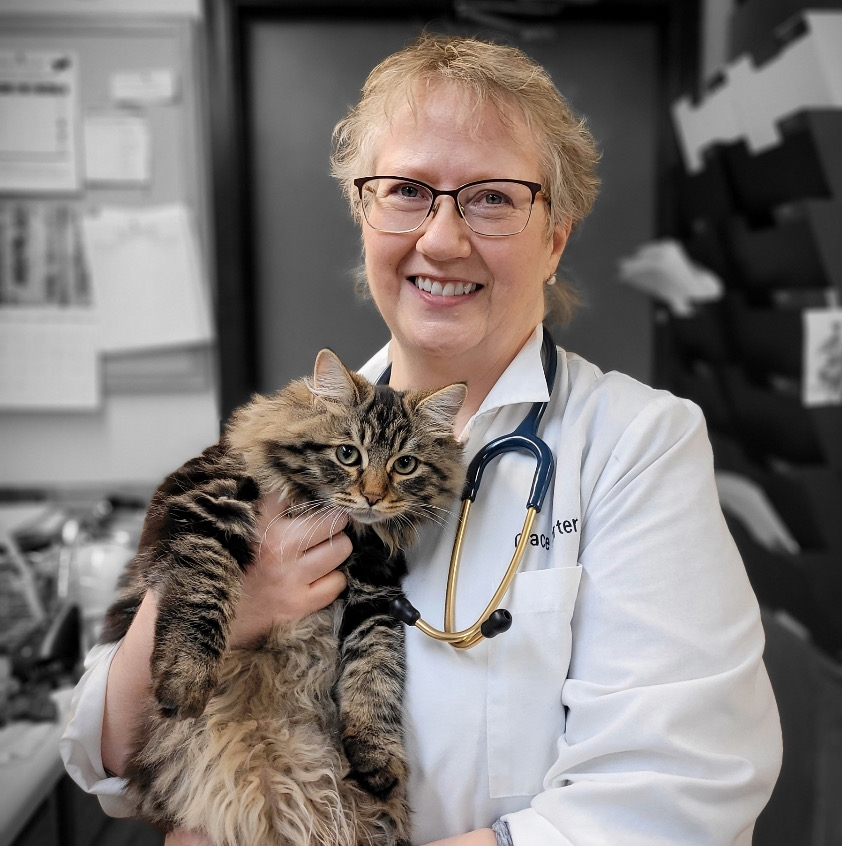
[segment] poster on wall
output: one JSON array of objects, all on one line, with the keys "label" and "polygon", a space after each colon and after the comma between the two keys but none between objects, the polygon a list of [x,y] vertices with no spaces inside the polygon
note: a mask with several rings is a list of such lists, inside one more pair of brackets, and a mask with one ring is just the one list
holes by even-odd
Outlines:
[{"label": "poster on wall", "polygon": [[99,366],[97,342],[99,332],[90,275],[84,261],[79,210],[69,203],[15,200],[0,203],[0,410],[94,410],[100,405]]},{"label": "poster on wall", "polygon": [[0,50],[0,192],[15,193],[42,193],[73,192],[79,189],[79,172],[77,151],[79,131],[78,84],[78,59],[72,51],[28,51]]}]

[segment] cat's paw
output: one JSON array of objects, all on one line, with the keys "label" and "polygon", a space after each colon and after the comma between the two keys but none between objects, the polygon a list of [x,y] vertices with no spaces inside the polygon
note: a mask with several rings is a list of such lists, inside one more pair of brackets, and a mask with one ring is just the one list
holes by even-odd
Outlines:
[{"label": "cat's paw", "polygon": [[182,719],[199,717],[203,713],[216,686],[217,679],[215,669],[185,656],[174,655],[171,660],[160,660],[153,663],[153,692],[159,710],[163,717]]},{"label": "cat's paw", "polygon": [[345,738],[344,742],[345,752],[351,766],[349,777],[354,779],[368,792],[380,799],[388,799],[399,784],[405,783],[407,776],[407,767],[402,758],[391,754],[383,747],[365,740]]}]

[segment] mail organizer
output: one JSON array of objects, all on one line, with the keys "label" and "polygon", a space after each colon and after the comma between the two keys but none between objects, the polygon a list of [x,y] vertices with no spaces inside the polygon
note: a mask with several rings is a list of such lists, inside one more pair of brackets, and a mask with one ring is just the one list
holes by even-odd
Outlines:
[{"label": "mail organizer", "polygon": [[700,219],[719,219],[729,217],[738,210],[731,186],[730,173],[726,159],[723,153],[724,144],[715,144],[705,150],[702,157],[703,167],[694,173],[682,167],[676,175],[678,209],[685,227],[689,229]]},{"label": "mail organizer", "polygon": [[842,471],[823,465],[801,465],[783,462],[761,462],[750,458],[740,440],[712,431],[710,435],[716,469],[743,477],[761,488],[772,506],[802,550],[818,552],[836,551],[838,556],[842,547],[842,522],[839,518],[839,504],[842,500]]},{"label": "mail organizer", "polygon": [[689,363],[699,359],[712,364],[724,364],[733,361],[734,355],[723,301],[700,304],[693,315],[685,317],[673,317],[669,323],[672,345],[672,353],[683,361]]},{"label": "mail organizer", "polygon": [[784,610],[801,623],[810,634],[812,641],[819,647],[836,658],[842,657],[842,614],[838,613],[842,605],[842,569],[837,552],[803,552],[795,554],[773,552],[757,543],[746,529],[736,518],[726,515],[730,529],[739,549],[753,588],[761,604],[773,609]]},{"label": "mail organizer", "polygon": [[842,8],[841,0],[745,0],[737,3],[731,17],[730,24],[729,54],[732,59],[744,53],[751,54],[755,62],[763,62],[774,56],[779,50],[793,19],[797,20],[800,14],[808,9],[837,9]]},{"label": "mail organizer", "polygon": [[838,49],[842,34],[842,11],[809,9],[795,19],[798,25],[789,29],[790,39],[780,45],[779,51],[769,60],[758,65],[748,53],[741,53],[720,72],[714,84],[697,100],[686,94],[673,102],[671,111],[682,158],[688,170],[694,173],[703,168],[703,153],[714,144],[744,140],[753,152],[759,152],[781,143],[778,122],[804,109],[842,109],[842,52]]},{"label": "mail organizer", "polygon": [[803,342],[803,318],[800,310],[787,308],[761,308],[749,306],[740,294],[730,294],[725,301],[726,318],[729,329],[729,337],[734,347],[737,358],[749,372],[765,375],[775,374],[798,379],[802,376]]},{"label": "mail organizer", "polygon": [[783,142],[762,152],[752,153],[744,140],[718,146],[716,157],[710,162],[714,172],[705,174],[708,184],[714,179],[723,184],[738,211],[754,216],[776,206],[807,198],[842,199],[842,109],[804,110],[777,123]]},{"label": "mail organizer", "polygon": [[[803,550],[820,551],[842,550],[842,522],[839,511],[842,500],[842,472],[827,466],[806,466],[786,465],[764,473],[758,480],[779,514],[786,515],[785,523]],[[842,558],[838,564],[842,570]]]},{"label": "mail organizer", "polygon": [[728,239],[723,225],[711,218],[698,218],[692,225],[691,230],[682,238],[687,255],[694,261],[715,273],[724,280],[732,279],[738,272],[732,258]]},{"label": "mail organizer", "polygon": [[837,472],[842,471],[842,406],[804,407],[799,396],[787,394],[750,382],[739,368],[723,368],[721,372],[723,389],[738,432],[747,452],[757,458],[776,458],[799,464],[829,466]]},{"label": "mail organizer", "polygon": [[842,199],[829,201],[821,200],[804,201],[781,209],[775,225],[753,229],[742,217],[733,217],[727,225],[727,235],[733,260],[739,271],[742,282],[748,289],[779,288],[826,288],[836,285],[842,289]]}]

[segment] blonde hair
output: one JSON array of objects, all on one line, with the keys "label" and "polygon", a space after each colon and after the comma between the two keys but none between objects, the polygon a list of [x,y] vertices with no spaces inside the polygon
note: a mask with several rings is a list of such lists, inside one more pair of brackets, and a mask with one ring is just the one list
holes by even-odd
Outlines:
[{"label": "blonde hair", "polygon": [[[595,169],[600,157],[594,140],[583,119],[575,115],[554,84],[545,69],[516,48],[471,38],[424,33],[403,49],[386,58],[371,71],[363,87],[359,101],[335,127],[333,137],[332,172],[340,184],[358,223],[362,219],[353,179],[372,174],[381,136],[395,108],[408,102],[413,108],[418,94],[441,82],[459,85],[470,96],[475,111],[491,103],[504,123],[513,124],[513,118],[521,117],[535,141],[544,195],[549,210],[547,236],[560,224],[575,227],[590,213],[600,185]],[[578,298],[566,284],[548,286],[550,318],[567,323]]]}]

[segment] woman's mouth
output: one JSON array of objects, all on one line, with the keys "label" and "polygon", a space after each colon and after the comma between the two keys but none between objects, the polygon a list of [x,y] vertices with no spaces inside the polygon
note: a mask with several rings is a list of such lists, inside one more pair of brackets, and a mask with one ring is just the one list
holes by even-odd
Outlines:
[{"label": "woman's mouth", "polygon": [[450,297],[466,295],[471,293],[479,287],[476,283],[450,282],[443,284],[438,281],[430,280],[428,277],[416,276],[410,277],[410,281],[420,290],[427,292],[435,296]]}]

